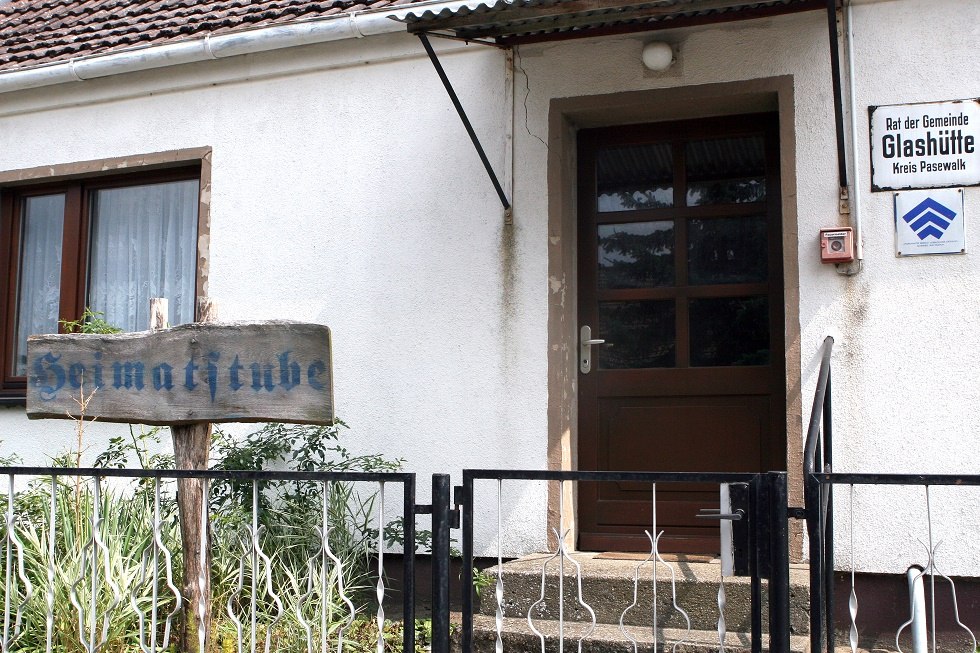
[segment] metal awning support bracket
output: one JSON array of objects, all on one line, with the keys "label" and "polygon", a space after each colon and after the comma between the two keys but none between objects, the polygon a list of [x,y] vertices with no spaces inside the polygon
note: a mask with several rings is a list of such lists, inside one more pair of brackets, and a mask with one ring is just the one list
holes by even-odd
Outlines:
[{"label": "metal awning support bracket", "polygon": [[504,209],[506,215],[511,211],[511,204],[505,193],[497,176],[490,163],[479,139],[475,132],[459,99],[453,88],[451,83],[425,33],[419,31],[417,35],[442,82],[480,158]]}]

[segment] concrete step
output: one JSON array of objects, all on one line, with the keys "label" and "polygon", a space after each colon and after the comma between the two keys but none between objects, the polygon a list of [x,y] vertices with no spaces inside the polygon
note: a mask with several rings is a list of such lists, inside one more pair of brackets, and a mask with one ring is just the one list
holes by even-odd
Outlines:
[{"label": "concrete step", "polygon": [[[592,553],[573,553],[571,558],[581,566],[582,601],[592,608],[599,623],[618,625],[621,618],[626,625],[651,627],[653,620],[653,564],[640,559],[612,559]],[[507,563],[503,565],[504,613],[505,617],[526,618],[530,610],[533,619],[558,620],[561,607],[566,622],[591,622],[589,611],[579,603],[576,565],[566,559],[563,570],[564,606],[559,606],[559,561],[550,554],[535,554]],[[657,612],[658,628],[687,629],[685,619],[673,606],[671,569],[674,573],[677,603],[687,614],[694,630],[716,632],[718,617],[718,592],[720,580],[720,565],[716,562],[694,562],[678,559],[657,565]],[[747,633],[751,631],[751,590],[749,578],[725,578],[727,631]],[[794,565],[790,572],[790,615],[791,635],[806,635],[809,629],[808,574],[806,566]],[[480,612],[488,617],[496,614],[495,588],[491,584],[480,603]],[[542,570],[546,563],[544,600],[541,600]],[[763,615],[767,609],[766,584],[763,580]],[[496,566],[486,570],[496,580]],[[634,574],[638,577],[634,605],[634,601]],[[763,630],[769,626],[763,618]]]},{"label": "concrete step", "polygon": [[[720,650],[718,631],[685,630],[668,628],[658,632],[658,645],[655,650],[650,628],[627,627],[628,632],[636,640],[636,647],[617,625],[600,623],[587,635],[590,624],[564,623],[564,652],[577,653],[581,637],[581,651],[591,653],[651,653],[655,651],[677,653],[713,653]],[[526,618],[504,618],[501,638],[504,653],[541,653],[541,639],[529,626]],[[495,619],[486,615],[474,615],[473,653],[495,653],[496,635]],[[545,653],[559,653],[559,622],[551,620],[534,620],[534,627],[545,636]],[[750,638],[745,634],[729,632],[725,641],[725,653],[749,653],[751,649]],[[803,637],[792,637],[790,651],[781,653],[808,653],[808,641]],[[763,650],[768,651],[768,642],[764,641]]]}]

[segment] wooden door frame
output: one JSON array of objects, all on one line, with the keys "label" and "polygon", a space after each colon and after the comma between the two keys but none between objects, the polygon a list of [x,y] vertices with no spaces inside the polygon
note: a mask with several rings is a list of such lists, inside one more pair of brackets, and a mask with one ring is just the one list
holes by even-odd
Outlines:
[{"label": "wooden door frame", "polygon": [[[802,498],[802,402],[800,392],[799,289],[794,112],[792,75],[744,81],[551,100],[549,116],[549,148],[547,177],[549,210],[548,431],[548,469],[578,469],[577,308],[577,131],[586,128],[770,112],[778,112],[780,160],[786,375],[787,455],[786,465],[790,481],[790,503],[798,506]],[[548,489],[548,532],[557,527],[560,507],[564,506],[565,528],[571,530],[568,545],[573,546],[577,533],[574,517],[577,503],[573,488],[567,486],[561,498],[557,482]],[[793,559],[802,558],[802,530],[791,532]]]}]

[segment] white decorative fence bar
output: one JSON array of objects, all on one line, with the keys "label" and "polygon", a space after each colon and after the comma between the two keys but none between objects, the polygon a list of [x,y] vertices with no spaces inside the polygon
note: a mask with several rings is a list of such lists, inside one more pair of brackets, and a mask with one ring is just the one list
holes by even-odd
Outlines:
[{"label": "white decorative fence bar", "polygon": [[[463,470],[463,482],[456,494],[462,515],[463,588],[470,586],[479,575],[488,591],[482,592],[478,611],[469,592],[463,592],[461,651],[576,653],[598,650],[650,652],[689,650],[790,651],[789,567],[786,474],[528,471],[524,470]],[[649,549],[631,560],[611,566],[608,559],[597,565],[593,554],[575,552],[570,545],[570,521],[560,499],[556,523],[552,524],[552,550],[506,564],[501,546],[508,536],[503,520],[514,521],[505,510],[505,497],[521,496],[534,483],[554,483],[553,496],[568,497],[579,484],[628,484],[635,489],[645,485],[651,510],[645,531]],[[660,488],[715,486],[716,503],[694,516],[721,523],[719,541],[720,559],[702,564],[703,570],[680,580],[677,563],[667,561],[661,548],[662,526],[658,523],[657,493]],[[480,572],[473,566],[474,532],[479,525],[485,533],[487,525],[476,519],[496,514],[496,564]]]},{"label": "white decorative fence bar", "polygon": [[[415,541],[415,475],[402,473],[333,472],[202,471],[3,467],[5,517],[0,535],[2,651],[136,651],[151,653],[168,650],[251,652],[376,650],[380,653],[390,641],[409,651],[414,650],[414,546],[406,546],[402,558],[402,624],[385,619],[386,587],[385,550],[394,544]],[[199,541],[182,544],[176,506],[177,479],[195,479],[185,486],[203,494]],[[198,569],[184,568],[184,546],[205,551]],[[210,590],[194,611],[188,598],[195,591]]]}]

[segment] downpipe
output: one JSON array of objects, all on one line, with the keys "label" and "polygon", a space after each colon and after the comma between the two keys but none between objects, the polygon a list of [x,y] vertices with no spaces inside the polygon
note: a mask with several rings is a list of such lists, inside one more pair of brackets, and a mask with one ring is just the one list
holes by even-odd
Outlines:
[{"label": "downpipe", "polygon": [[[840,214],[848,214],[848,222],[853,226],[855,245],[853,262],[835,265],[838,273],[847,276],[858,274],[863,266],[863,232],[861,203],[857,104],[855,84],[856,79],[853,28],[853,0],[843,0],[840,11],[836,7],[838,0],[827,0],[828,27],[831,35],[831,63],[832,69],[837,143],[840,193]],[[846,52],[847,93],[846,120],[849,134],[845,136],[845,107],[840,56],[842,41]],[[838,24],[842,30],[839,34]]]},{"label": "downpipe", "polygon": [[926,617],[926,607],[923,577],[924,569],[916,564],[907,569],[907,576],[909,588],[909,597],[911,616],[910,632],[912,640],[912,653],[928,653],[928,643]]},{"label": "downpipe", "polygon": [[846,0],[845,14],[846,32],[846,43],[848,74],[848,107],[851,142],[851,185],[850,198],[851,221],[854,228],[856,268],[855,272],[859,272],[863,264],[864,255],[863,250],[863,226],[862,221],[860,175],[860,161],[857,106],[855,84],[855,59],[853,29],[854,20],[853,15],[853,0]]}]

